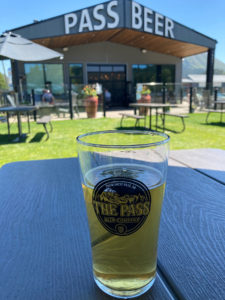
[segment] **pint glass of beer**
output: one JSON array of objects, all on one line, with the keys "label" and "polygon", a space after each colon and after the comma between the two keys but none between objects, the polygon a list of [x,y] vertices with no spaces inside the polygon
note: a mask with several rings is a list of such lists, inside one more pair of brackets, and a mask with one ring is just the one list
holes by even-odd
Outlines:
[{"label": "pint glass of beer", "polygon": [[161,210],[165,188],[168,160],[168,151],[169,137],[164,133],[149,131],[102,131],[83,134],[77,138],[79,159],[81,171],[83,193],[86,205],[91,241],[94,281],[106,293],[117,298],[128,299],[141,295],[152,287],[156,276],[157,258],[157,244]]}]

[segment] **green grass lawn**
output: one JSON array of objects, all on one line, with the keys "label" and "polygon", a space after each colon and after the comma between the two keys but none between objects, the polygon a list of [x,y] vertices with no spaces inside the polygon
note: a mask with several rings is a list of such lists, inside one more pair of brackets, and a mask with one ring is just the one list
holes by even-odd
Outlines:
[{"label": "green grass lawn", "polygon": [[[100,119],[88,119],[57,121],[53,121],[53,131],[50,135],[50,139],[46,141],[46,137],[44,129],[42,125],[38,125],[34,122],[31,122],[31,132],[24,141],[17,143],[11,141],[16,138],[17,131],[17,123],[13,123],[11,127],[12,136],[8,139],[7,130],[7,123],[0,123],[0,166],[10,162],[29,160],[60,158],[71,157],[77,156],[76,143],[76,137],[85,132],[113,129],[118,129],[120,126],[120,118],[102,118]],[[220,123],[220,118],[219,114],[210,115],[210,124],[205,123],[206,114],[190,114],[189,118],[185,120],[186,126],[186,130],[182,133],[175,133],[170,131],[166,131],[171,137],[170,149],[183,149],[206,148],[216,148],[225,149],[225,123]],[[166,126],[171,129],[179,131],[182,127],[180,118],[167,117]],[[134,119],[125,119],[123,124],[124,128],[133,129]],[[23,122],[23,132],[27,131],[27,124]]]}]

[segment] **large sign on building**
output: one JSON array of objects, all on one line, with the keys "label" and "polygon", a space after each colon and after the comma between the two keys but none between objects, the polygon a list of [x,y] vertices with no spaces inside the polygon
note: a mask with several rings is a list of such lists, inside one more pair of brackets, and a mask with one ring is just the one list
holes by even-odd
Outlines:
[{"label": "large sign on building", "polygon": [[171,40],[200,46],[213,49],[215,48],[216,41],[181,24],[174,21],[169,18],[146,7],[132,0],[112,0],[97,5],[51,18],[11,30],[12,31],[32,40],[39,39],[43,39],[83,34],[87,33],[114,30],[129,30],[141,32],[153,36],[157,36]]},{"label": "large sign on building", "polygon": [[[69,70],[71,63],[79,65],[83,77],[78,80],[87,82],[103,78],[100,75],[94,78],[91,70],[95,69],[98,74],[102,74],[106,66],[111,73],[119,67],[121,73],[118,78],[122,78],[128,82],[135,81],[133,74],[139,72],[139,66],[146,65],[147,67],[151,65],[155,66],[152,72],[154,76],[154,80],[161,82],[162,78],[162,67],[171,66],[170,80],[180,82],[182,58],[201,53],[208,52],[207,69],[207,85],[212,83],[214,57],[216,41],[211,38],[181,24],[153,10],[138,3],[137,0],[110,0],[103,3],[99,3],[93,6],[64,14],[40,21],[36,21],[31,24],[10,30],[11,31],[52,49],[60,49],[65,52],[63,69],[65,74],[70,74]],[[123,81],[124,93],[119,94],[124,96],[127,92],[127,86]],[[114,95],[117,100],[119,95],[115,96],[118,89],[114,89]],[[132,67],[136,70],[132,74]],[[66,78],[67,85],[70,80]],[[114,81],[116,77],[112,77]]]},{"label": "large sign on building", "polygon": [[[105,3],[97,5],[93,7],[85,9],[75,12],[64,15],[65,34],[72,34],[79,33],[102,30],[118,28],[119,27],[124,27],[132,29],[142,30],[144,32],[152,33],[154,34],[171,38],[175,38],[174,29],[174,22],[170,19],[156,12],[133,1],[123,2],[125,1],[114,1],[116,0]],[[127,6],[126,9],[126,14],[125,11],[125,6]]]}]

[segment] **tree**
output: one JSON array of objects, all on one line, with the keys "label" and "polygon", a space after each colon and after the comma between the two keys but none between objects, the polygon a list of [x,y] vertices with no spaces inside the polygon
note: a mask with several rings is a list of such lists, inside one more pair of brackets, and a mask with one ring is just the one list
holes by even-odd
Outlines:
[{"label": "tree", "polygon": [[8,85],[5,79],[5,77],[1,72],[0,75],[0,89],[8,89]]}]

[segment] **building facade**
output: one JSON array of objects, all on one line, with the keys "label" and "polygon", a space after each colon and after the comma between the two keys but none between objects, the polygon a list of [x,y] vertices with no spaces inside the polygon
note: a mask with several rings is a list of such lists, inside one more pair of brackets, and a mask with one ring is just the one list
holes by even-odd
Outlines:
[{"label": "building facade", "polygon": [[17,28],[10,30],[38,43],[61,52],[64,56],[63,60],[53,60],[45,62],[27,63],[15,62],[13,66],[15,73],[14,82],[17,86],[22,77],[24,87],[28,93],[33,89],[44,88],[45,84],[50,84],[52,91],[56,96],[65,93],[65,88],[75,84],[100,83],[111,92],[113,106],[127,106],[132,97],[132,90],[136,83],[146,82],[169,83],[181,83],[182,73],[182,58],[208,51],[207,74],[206,83],[211,84],[213,77],[213,69],[216,41],[182,25],[136,2],[129,0],[115,1],[113,0],[80,10]]}]

